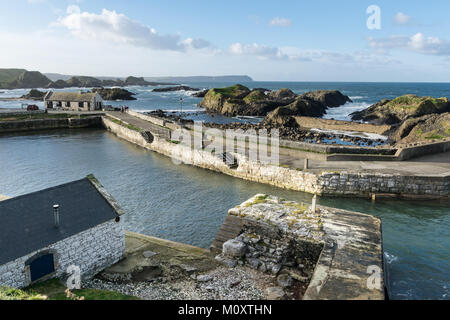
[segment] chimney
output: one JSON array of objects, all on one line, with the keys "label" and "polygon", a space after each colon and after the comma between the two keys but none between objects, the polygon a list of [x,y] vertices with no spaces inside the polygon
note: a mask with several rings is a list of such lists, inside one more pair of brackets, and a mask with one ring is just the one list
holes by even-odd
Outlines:
[{"label": "chimney", "polygon": [[60,205],[56,204],[53,206],[54,214],[54,219],[55,227],[58,228],[59,228],[60,223],[59,210],[59,206]]}]

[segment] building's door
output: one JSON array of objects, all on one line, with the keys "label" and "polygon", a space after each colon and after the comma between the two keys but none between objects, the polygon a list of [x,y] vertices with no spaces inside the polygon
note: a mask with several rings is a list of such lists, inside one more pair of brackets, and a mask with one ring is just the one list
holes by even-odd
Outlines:
[{"label": "building's door", "polygon": [[36,259],[31,262],[30,265],[31,281],[33,282],[45,276],[54,272],[55,271],[54,266],[54,258],[53,254],[47,254]]}]

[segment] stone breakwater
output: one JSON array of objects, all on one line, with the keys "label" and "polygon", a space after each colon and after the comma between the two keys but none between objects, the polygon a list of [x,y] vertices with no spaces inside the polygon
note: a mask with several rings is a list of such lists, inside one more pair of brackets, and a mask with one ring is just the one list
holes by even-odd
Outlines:
[{"label": "stone breakwater", "polygon": [[212,247],[212,252],[221,252],[216,257],[217,261],[229,267],[246,266],[276,276],[278,286],[267,289],[266,295],[278,299],[284,296],[285,291],[300,284],[308,286],[302,299],[337,299],[341,300],[354,299],[384,299],[384,279],[381,222],[378,218],[358,213],[333,208],[308,206],[272,196],[260,194],[234,208],[230,209],[227,217]]},{"label": "stone breakwater", "polygon": [[102,123],[100,116],[88,116],[90,117],[72,118],[59,118],[37,119],[26,120],[12,121],[0,121],[0,133],[32,131],[40,130],[57,129],[80,128],[97,127],[101,127]]},{"label": "stone breakwater", "polygon": [[[385,195],[418,198],[448,197],[450,193],[450,176],[446,175],[436,176],[429,176],[390,174],[374,172],[340,171],[326,172],[328,171],[316,172],[299,170],[266,164],[256,161],[250,161],[244,156],[240,154],[233,154],[238,164],[237,168],[231,169],[221,159],[206,151],[175,143],[160,135],[147,132],[147,139],[141,132],[129,128],[126,123],[117,124],[112,117],[104,116],[102,121],[105,128],[121,138],[140,146],[172,158],[176,164],[184,163],[226,174],[235,177],[283,188],[321,195],[329,195],[370,197],[374,195]],[[149,140],[148,134],[153,135]]]}]

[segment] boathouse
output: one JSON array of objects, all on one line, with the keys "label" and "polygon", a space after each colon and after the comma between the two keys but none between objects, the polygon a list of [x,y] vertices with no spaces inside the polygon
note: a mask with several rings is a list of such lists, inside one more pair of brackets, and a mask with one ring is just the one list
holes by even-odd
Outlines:
[{"label": "boathouse", "polygon": [[56,109],[76,111],[95,111],[103,109],[103,100],[101,96],[97,93],[75,92],[55,92],[49,91],[44,97],[44,104],[45,108],[50,109]]},{"label": "boathouse", "polygon": [[106,268],[118,262],[124,256],[125,248],[125,236],[121,216],[123,212],[120,206],[96,179],[92,175],[87,178],[29,194],[6,200],[0,202],[0,282],[0,286],[7,286],[15,288],[22,288],[34,283],[53,278],[64,278],[73,272],[73,266],[80,268],[81,279],[90,278]]}]

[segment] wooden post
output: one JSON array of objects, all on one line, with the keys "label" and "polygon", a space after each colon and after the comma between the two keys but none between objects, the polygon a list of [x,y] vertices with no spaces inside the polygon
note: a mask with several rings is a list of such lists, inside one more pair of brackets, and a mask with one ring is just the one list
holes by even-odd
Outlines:
[{"label": "wooden post", "polygon": [[304,170],[307,170],[309,165],[309,161],[306,157],[304,160]]}]

